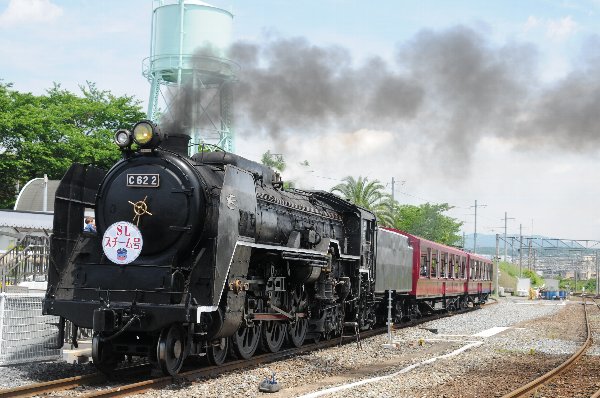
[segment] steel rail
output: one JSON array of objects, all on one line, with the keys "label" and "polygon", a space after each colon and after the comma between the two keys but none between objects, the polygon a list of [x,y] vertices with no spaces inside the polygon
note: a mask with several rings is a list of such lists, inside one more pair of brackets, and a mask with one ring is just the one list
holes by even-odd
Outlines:
[{"label": "steel rail", "polygon": [[[592,398],[600,398],[600,389],[597,391],[590,397]],[[599,298],[599,296],[595,296],[592,299],[599,309],[600,309],[600,304],[597,302],[596,302],[595,298]]]},{"label": "steel rail", "polygon": [[[128,396],[141,393],[151,389],[158,389],[181,380],[192,382],[203,377],[214,377],[221,374],[252,367],[259,365],[276,361],[315,350],[334,346],[339,344],[339,338],[304,345],[298,348],[292,348],[277,352],[258,355],[247,360],[238,360],[227,362],[221,365],[204,367],[187,371],[180,373],[176,376],[165,376],[104,390],[95,391],[83,397],[90,398]],[[360,333],[360,337],[363,338],[369,337],[386,332],[387,328],[379,328]],[[349,344],[356,341],[348,339],[344,344]]]},{"label": "steel rail", "polygon": [[[204,367],[183,372],[174,377],[168,376],[145,380],[134,383],[96,391],[82,395],[87,398],[128,396],[138,394],[148,390],[160,388],[180,380],[184,380],[192,382],[202,377],[214,377],[221,374],[276,361],[311,351],[335,346],[340,343],[339,337],[305,345],[301,347],[283,350],[276,353],[263,354],[247,360],[236,360],[217,366]],[[0,390],[0,398],[19,397],[29,397],[57,391],[69,390],[78,387],[106,381],[107,377],[101,373],[94,373],[27,385],[8,389]],[[415,326],[438,319],[475,310],[480,307],[474,307],[463,310],[440,313],[395,326],[396,329]],[[366,338],[381,334],[387,333],[387,326],[376,329],[360,332],[360,338]],[[145,371],[151,366],[147,364],[118,369],[130,373],[134,373]],[[355,339],[348,338],[341,343],[345,344],[357,343]],[[486,304],[487,306],[496,304],[496,301]]]},{"label": "steel rail", "polygon": [[[44,382],[31,384],[7,389],[0,390],[0,398],[19,397],[29,397],[53,392],[73,389],[80,386],[103,382],[107,380],[107,376],[99,372],[96,373],[65,378]],[[150,365],[144,364],[119,369],[119,371],[134,374],[148,370]]]},{"label": "steel rail", "polygon": [[[267,363],[271,363],[283,359],[315,350],[336,346],[340,344],[340,337],[332,338],[332,339],[304,345],[298,348],[292,348],[277,352],[259,355],[246,360],[237,360],[229,362],[216,366],[212,366],[195,369],[180,373],[176,376],[166,376],[108,389],[96,391],[83,396],[86,398],[101,398],[111,397],[128,396],[139,394],[152,389],[156,390],[182,380],[193,382],[200,378],[211,378],[226,373],[248,368]],[[457,314],[470,312],[481,307],[479,306],[453,312],[446,312],[423,318],[404,324],[396,328],[412,327],[427,322]],[[376,329],[360,332],[361,339],[387,333],[387,327],[382,327]],[[355,339],[348,338],[341,343],[350,344],[356,343]],[[487,305],[497,304],[496,301]]]},{"label": "steel rail", "polygon": [[584,312],[586,327],[587,338],[579,350],[564,362],[557,367],[519,388],[501,397],[504,398],[512,398],[525,396],[526,394],[530,393],[543,385],[559,374],[564,372],[579,359],[581,358],[592,342],[592,336],[589,321],[587,310],[586,298],[584,297],[583,306],[584,304]]},{"label": "steel rail", "polygon": [[101,373],[92,374],[77,376],[39,383],[32,384],[8,389],[0,390],[0,398],[17,397],[29,397],[42,394],[76,388],[84,383],[92,383],[106,381],[106,376]]}]

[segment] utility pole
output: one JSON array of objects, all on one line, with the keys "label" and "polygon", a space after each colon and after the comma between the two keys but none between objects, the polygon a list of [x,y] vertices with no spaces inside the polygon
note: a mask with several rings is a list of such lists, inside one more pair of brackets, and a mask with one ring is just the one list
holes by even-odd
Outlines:
[{"label": "utility pole", "polygon": [[499,234],[496,234],[496,246],[495,267],[495,289],[496,295],[499,295],[499,244]]},{"label": "utility pole", "polygon": [[529,239],[528,246],[528,268],[531,272],[531,267],[532,243],[532,239]]},{"label": "utility pole", "polygon": [[395,179],[396,178],[392,177],[391,186],[391,192],[392,204],[394,201],[394,196],[395,192],[394,194],[395,188]]},{"label": "utility pole", "polygon": [[42,210],[43,212],[47,212],[48,206],[47,208],[48,194],[48,178],[47,174],[44,174],[43,181],[43,185],[44,189],[43,194],[43,201]]},{"label": "utility pole", "polygon": [[476,253],[477,245],[476,246],[477,240],[477,208],[480,207],[485,207],[488,205],[478,205],[478,203],[476,199],[475,202],[474,206],[472,206],[470,207],[474,207],[475,211],[474,212],[474,238],[473,249],[473,253]]},{"label": "utility pole", "polygon": [[598,250],[596,250],[596,296],[600,295],[600,275],[598,275],[598,264],[600,264],[598,261]]},{"label": "utility pole", "polygon": [[577,270],[575,269],[574,260],[571,260],[572,269],[574,270],[574,274],[575,284],[574,292],[578,291],[577,290]]},{"label": "utility pole", "polygon": [[519,277],[522,278],[522,251],[523,245],[522,228],[522,224],[520,224],[520,236],[519,240],[520,244],[519,249]]},{"label": "utility pole", "polygon": [[506,263],[507,253],[507,221],[509,220],[513,220],[516,218],[508,218],[507,216],[507,212],[505,212],[505,217],[502,219],[500,220],[504,220],[504,260]]},{"label": "utility pole", "polygon": [[511,263],[515,264],[514,263],[514,241],[515,237],[513,236],[511,236]]}]

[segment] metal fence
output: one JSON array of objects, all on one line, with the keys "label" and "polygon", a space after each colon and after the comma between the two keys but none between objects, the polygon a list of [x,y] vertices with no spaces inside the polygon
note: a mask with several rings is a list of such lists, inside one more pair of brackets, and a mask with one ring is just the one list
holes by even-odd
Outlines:
[{"label": "metal fence", "polygon": [[59,317],[42,315],[42,294],[22,294],[0,293],[0,365],[14,364],[26,362],[58,359],[61,354],[61,350],[48,348],[57,346],[59,337],[57,325]]}]

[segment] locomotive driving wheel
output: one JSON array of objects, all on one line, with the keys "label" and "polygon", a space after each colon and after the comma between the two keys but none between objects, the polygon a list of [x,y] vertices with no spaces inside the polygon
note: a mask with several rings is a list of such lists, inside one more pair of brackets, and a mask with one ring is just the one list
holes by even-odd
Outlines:
[{"label": "locomotive driving wheel", "polygon": [[285,326],[282,322],[278,321],[268,321],[263,324],[262,328],[260,344],[261,350],[265,352],[269,352],[273,353],[278,352],[281,348],[285,340],[286,334],[286,330]]},{"label": "locomotive driving wheel", "polygon": [[231,336],[230,352],[233,357],[237,359],[248,359],[253,356],[258,346],[261,334],[261,328],[260,324],[256,324],[249,326],[242,324],[233,336]]},{"label": "locomotive driving wheel", "polygon": [[122,357],[115,353],[113,350],[112,344],[108,341],[103,341],[100,335],[94,335],[92,342],[92,359],[95,367],[103,373],[111,375],[122,358]]},{"label": "locomotive driving wheel", "polygon": [[[290,342],[294,347],[298,347],[302,346],[306,337],[308,328],[308,319],[305,317],[299,317],[288,325],[288,334]],[[307,295],[302,286],[298,286],[293,292],[290,298],[291,313],[300,314],[307,311]]]},{"label": "locomotive driving wheel", "polygon": [[157,355],[158,365],[161,371],[166,375],[176,375],[182,367],[185,356],[185,338],[183,329],[178,325],[172,325],[163,329],[158,340],[157,349]]},{"label": "locomotive driving wheel", "polygon": [[288,327],[288,331],[290,343],[295,347],[299,347],[303,345],[307,333],[308,327],[308,320],[305,318],[298,318],[295,322],[291,323]]},{"label": "locomotive driving wheel", "polygon": [[207,346],[206,352],[208,361],[211,365],[220,365],[224,363],[227,357],[229,346],[229,338],[220,338],[220,344],[216,345],[211,345]]}]

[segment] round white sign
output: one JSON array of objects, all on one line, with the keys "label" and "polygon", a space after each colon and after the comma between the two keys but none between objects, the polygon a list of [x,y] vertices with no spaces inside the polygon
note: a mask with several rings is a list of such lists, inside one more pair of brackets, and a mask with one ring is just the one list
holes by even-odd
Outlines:
[{"label": "round white sign", "polygon": [[103,250],[108,259],[117,264],[128,264],[135,260],[141,252],[143,245],[143,241],[141,233],[137,226],[129,222],[124,221],[120,221],[111,225],[104,233],[102,243]]}]

